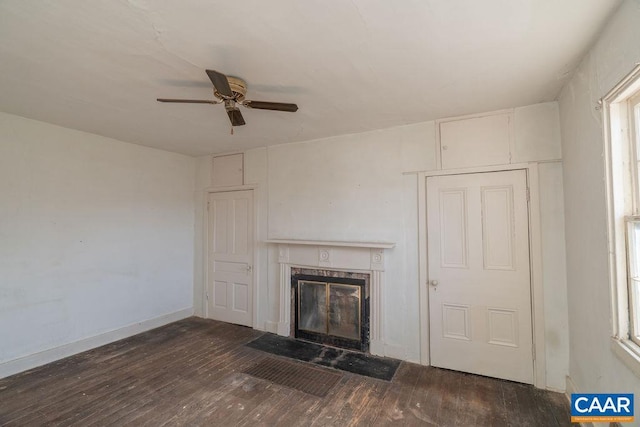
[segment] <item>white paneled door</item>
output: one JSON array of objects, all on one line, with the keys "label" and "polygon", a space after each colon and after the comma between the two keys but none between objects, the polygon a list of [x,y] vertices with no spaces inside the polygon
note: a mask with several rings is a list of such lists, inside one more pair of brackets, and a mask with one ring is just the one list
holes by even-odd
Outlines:
[{"label": "white paneled door", "polygon": [[430,345],[431,365],[439,367],[533,384],[532,326],[527,196],[527,176],[524,170],[427,177],[427,209]]},{"label": "white paneled door", "polygon": [[208,203],[208,251],[209,257],[208,261],[209,271],[207,295],[209,317],[221,321],[248,326],[253,326],[253,277],[252,269],[253,255],[253,194],[252,190],[215,193],[209,194]]}]

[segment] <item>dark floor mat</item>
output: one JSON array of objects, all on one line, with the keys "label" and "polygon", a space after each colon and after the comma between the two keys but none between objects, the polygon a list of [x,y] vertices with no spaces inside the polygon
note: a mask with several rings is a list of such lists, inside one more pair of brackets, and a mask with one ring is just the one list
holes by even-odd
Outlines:
[{"label": "dark floor mat", "polygon": [[394,359],[377,357],[361,353],[314,344],[272,334],[266,334],[246,344],[249,347],[277,355],[330,367],[357,374],[388,381],[392,379],[401,361]]},{"label": "dark floor mat", "polygon": [[342,374],[334,371],[324,369],[278,359],[268,358],[261,361],[257,364],[243,371],[243,372],[258,378],[263,379],[319,397],[325,397],[330,390],[337,384],[342,377]]}]

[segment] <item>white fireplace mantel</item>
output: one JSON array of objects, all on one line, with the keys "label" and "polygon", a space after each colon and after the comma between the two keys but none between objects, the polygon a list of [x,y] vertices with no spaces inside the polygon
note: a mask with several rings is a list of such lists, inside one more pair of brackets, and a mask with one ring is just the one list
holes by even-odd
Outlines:
[{"label": "white fireplace mantel", "polygon": [[278,262],[280,266],[279,289],[280,287],[278,334],[284,336],[290,336],[291,308],[291,267],[305,267],[367,273],[370,275],[370,353],[377,355],[384,355],[383,319],[382,288],[384,276],[384,267],[385,251],[394,248],[395,243],[375,242],[315,241],[311,240],[271,239],[265,243],[276,244],[278,248]]},{"label": "white fireplace mantel", "polygon": [[361,242],[339,241],[306,240],[292,239],[270,239],[265,241],[267,243],[293,245],[327,246],[344,247],[357,247],[366,248],[387,249],[395,248],[395,243],[385,242]]}]

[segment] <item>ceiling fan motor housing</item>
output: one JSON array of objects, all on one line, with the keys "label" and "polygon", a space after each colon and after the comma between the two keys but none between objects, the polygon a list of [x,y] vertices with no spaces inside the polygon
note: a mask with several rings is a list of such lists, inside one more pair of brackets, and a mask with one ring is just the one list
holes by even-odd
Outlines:
[{"label": "ceiling fan motor housing", "polygon": [[[227,76],[227,79],[234,96],[233,99],[237,102],[241,103],[245,98],[247,90],[247,85],[245,81],[237,77]],[[214,95],[220,99],[225,99],[218,91],[214,89]]]}]

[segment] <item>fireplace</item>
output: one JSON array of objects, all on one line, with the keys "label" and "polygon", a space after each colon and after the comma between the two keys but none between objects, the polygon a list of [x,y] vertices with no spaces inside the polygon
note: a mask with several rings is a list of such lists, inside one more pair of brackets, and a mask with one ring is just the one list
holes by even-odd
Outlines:
[{"label": "fireplace", "polygon": [[297,338],[334,346],[367,352],[369,348],[369,274],[361,273],[313,269],[291,268],[291,291],[292,295],[291,320],[292,331],[291,335]]},{"label": "fireplace", "polygon": [[[279,266],[279,313],[278,322],[266,322],[265,329],[283,336],[295,337],[296,305],[292,276],[299,275],[322,276],[318,281],[326,283],[332,281],[326,277],[348,278],[365,280],[365,287],[360,296],[364,295],[365,305],[361,312],[365,320],[360,324],[365,333],[363,341],[370,354],[403,358],[404,350],[386,342],[383,335],[384,313],[382,300],[384,276],[385,251],[394,248],[394,243],[378,242],[360,242],[269,239],[265,242],[276,245],[276,255]],[[344,282],[336,282],[344,285]]]}]

